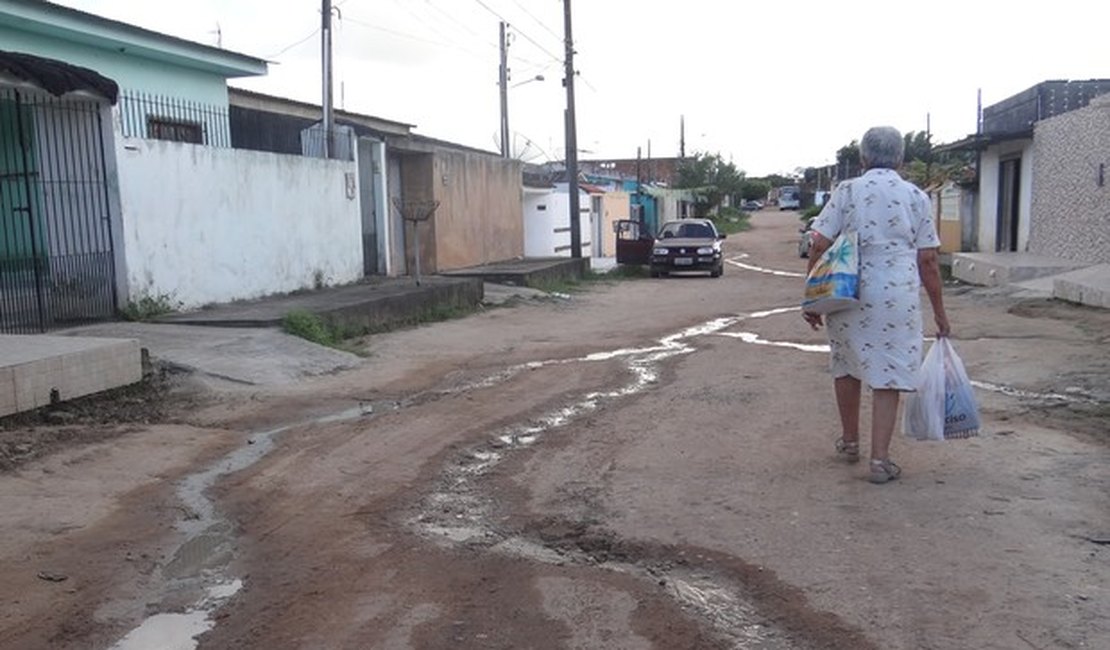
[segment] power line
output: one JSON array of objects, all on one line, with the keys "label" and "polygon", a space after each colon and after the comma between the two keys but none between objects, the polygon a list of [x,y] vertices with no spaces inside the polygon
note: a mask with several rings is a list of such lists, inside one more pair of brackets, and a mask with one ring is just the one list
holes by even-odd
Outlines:
[{"label": "power line", "polygon": [[304,37],[289,45],[274,54],[263,57],[272,60],[284,54],[290,50],[304,43],[320,33],[320,28],[318,27]]},{"label": "power line", "polygon": [[348,17],[341,20],[357,25],[390,34],[399,37],[442,47],[446,47],[459,50],[482,60],[487,60],[486,55],[475,52],[458,44],[434,40],[366,22],[355,18]]},{"label": "power line", "polygon": [[[467,50],[459,41],[453,38],[436,27],[426,17],[422,17],[412,10],[409,3],[404,0],[393,0],[395,4],[402,8],[420,24],[424,26],[445,42],[452,43],[460,49]],[[483,44],[497,50],[497,46],[483,39]]]},{"label": "power line", "polygon": [[[562,60],[559,56],[554,54],[549,50],[522,30],[518,28],[514,28],[515,33],[519,34],[543,52],[556,61]],[[480,6],[503,22],[512,23],[490,7],[482,0],[475,0]]]},{"label": "power line", "polygon": [[545,24],[542,20],[537,17],[529,10],[517,0],[512,0],[514,4],[518,7],[536,23],[555,38],[557,42],[561,42],[563,37],[555,32]]},{"label": "power line", "polygon": [[472,28],[457,18],[429,0],[425,0],[425,4],[433,9],[445,17],[452,22],[482,41],[485,44],[495,49],[499,49],[498,45],[490,42],[488,39],[477,32]]}]

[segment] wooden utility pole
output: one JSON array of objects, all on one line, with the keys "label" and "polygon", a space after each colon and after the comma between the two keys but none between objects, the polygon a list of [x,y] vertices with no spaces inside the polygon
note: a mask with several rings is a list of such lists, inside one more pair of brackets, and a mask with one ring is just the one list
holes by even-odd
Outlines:
[{"label": "wooden utility pole", "polygon": [[332,6],[331,0],[322,0],[322,19],[321,30],[322,42],[322,99],[324,139],[323,145],[325,158],[331,158],[334,152],[334,140],[333,136],[334,124],[334,116],[332,86],[332,49],[331,28]]},{"label": "wooden utility pole", "polygon": [[511,157],[508,112],[508,88],[509,74],[507,64],[507,51],[508,45],[506,32],[507,24],[501,21],[499,31],[500,55],[499,77],[500,97],[500,140],[502,157],[507,158]]},{"label": "wooden utility pole", "polygon": [[574,86],[575,71],[573,62],[574,50],[572,32],[572,19],[571,0],[564,0],[565,55],[565,74],[564,81],[567,97],[567,105],[565,115],[565,143],[566,149],[565,162],[568,184],[570,217],[571,251],[573,258],[582,258],[582,242],[580,218],[580,204],[578,174],[576,124]]}]

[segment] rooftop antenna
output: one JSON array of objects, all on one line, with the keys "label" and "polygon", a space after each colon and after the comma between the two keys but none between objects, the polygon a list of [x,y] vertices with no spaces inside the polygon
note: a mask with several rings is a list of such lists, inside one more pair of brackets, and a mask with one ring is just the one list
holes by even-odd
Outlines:
[{"label": "rooftop antenna", "polygon": [[215,30],[208,32],[211,34],[215,34],[217,42],[217,47],[223,49],[222,40],[222,30],[221,25],[217,21]]}]

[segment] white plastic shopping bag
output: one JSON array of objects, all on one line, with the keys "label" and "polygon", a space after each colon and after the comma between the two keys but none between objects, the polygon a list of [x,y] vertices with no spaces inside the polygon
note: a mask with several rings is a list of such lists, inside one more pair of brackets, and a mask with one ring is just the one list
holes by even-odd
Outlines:
[{"label": "white plastic shopping bag", "polygon": [[903,431],[908,437],[918,440],[944,440],[945,390],[945,373],[944,348],[938,341],[930,349],[921,365],[917,390],[907,396],[903,416]]},{"label": "white plastic shopping bag", "polygon": [[945,387],[945,414],[944,437],[947,439],[972,437],[978,435],[980,427],[980,417],[974,391],[961,359],[947,338],[942,338],[937,342],[944,346]]}]

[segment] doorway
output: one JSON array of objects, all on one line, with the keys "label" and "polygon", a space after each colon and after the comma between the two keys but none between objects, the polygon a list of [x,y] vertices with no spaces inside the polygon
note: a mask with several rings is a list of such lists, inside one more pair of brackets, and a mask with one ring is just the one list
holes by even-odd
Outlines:
[{"label": "doorway", "polygon": [[1021,170],[1021,156],[1005,159],[1000,162],[998,212],[996,242],[996,252],[1016,252],[1018,248],[1018,238],[1020,214]]}]

